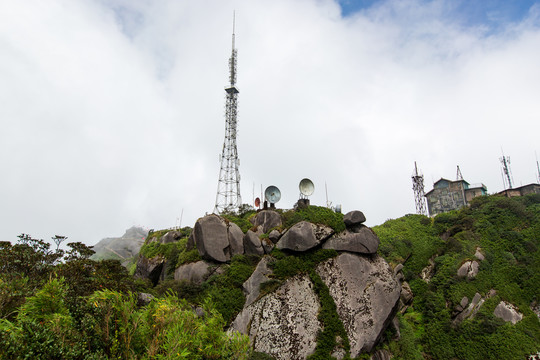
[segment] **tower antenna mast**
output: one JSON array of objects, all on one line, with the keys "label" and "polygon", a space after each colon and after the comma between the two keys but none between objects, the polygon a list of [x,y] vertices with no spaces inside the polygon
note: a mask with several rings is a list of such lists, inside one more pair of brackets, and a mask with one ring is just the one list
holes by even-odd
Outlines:
[{"label": "tower antenna mast", "polygon": [[535,153],[536,158],[537,170],[537,181],[540,185],[540,166],[538,160],[538,158],[536,152]]},{"label": "tower antenna mast", "polygon": [[226,96],[226,103],[225,118],[226,122],[224,143],[220,160],[221,164],[214,213],[219,213],[238,210],[241,204],[239,162],[236,140],[237,134],[237,119],[238,95],[239,91],[236,86],[237,58],[237,51],[235,47],[235,14],[233,13],[232,51],[229,61],[229,86],[225,88]]},{"label": "tower antenna mast", "polygon": [[512,176],[510,166],[510,157],[508,156],[504,156],[504,152],[503,155],[500,159],[501,165],[502,163],[503,183],[505,189],[512,189]]},{"label": "tower antenna mast", "polygon": [[413,189],[415,197],[416,213],[423,215],[427,215],[427,211],[426,206],[424,190],[424,176],[419,174],[416,162],[415,163],[415,169],[412,178],[413,185]]}]

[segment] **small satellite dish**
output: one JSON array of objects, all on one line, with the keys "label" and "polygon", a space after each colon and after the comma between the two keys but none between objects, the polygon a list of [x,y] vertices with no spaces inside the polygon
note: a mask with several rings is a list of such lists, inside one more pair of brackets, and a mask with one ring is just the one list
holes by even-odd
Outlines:
[{"label": "small satellite dish", "polygon": [[259,208],[260,206],[260,199],[258,196],[255,200],[255,207]]},{"label": "small satellite dish", "polygon": [[305,178],[300,181],[299,186],[300,191],[301,195],[302,195],[307,198],[309,196],[313,194],[314,190],[314,185],[313,183],[310,179],[306,178]]},{"label": "small satellite dish", "polygon": [[281,193],[279,189],[275,186],[270,186],[266,188],[265,193],[265,197],[271,204],[275,204],[276,203],[280,200],[281,196]]}]

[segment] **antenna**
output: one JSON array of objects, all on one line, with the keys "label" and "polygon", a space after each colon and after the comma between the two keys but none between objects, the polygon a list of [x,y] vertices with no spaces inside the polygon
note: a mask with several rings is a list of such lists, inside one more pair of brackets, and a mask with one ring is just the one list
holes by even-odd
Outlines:
[{"label": "antenna", "polygon": [[503,181],[503,185],[505,189],[512,189],[512,176],[510,166],[510,157],[506,156],[505,157],[503,152],[503,156],[499,159],[502,165],[501,172],[502,170]]},{"label": "antenna", "polygon": [[281,199],[281,193],[279,189],[275,186],[271,185],[272,186],[267,187],[265,191],[265,196],[266,200],[270,203],[270,207],[274,209],[274,205]]},{"label": "antenna", "polygon": [[456,181],[463,180],[463,178],[459,165],[457,165],[457,168]]},{"label": "antenna", "polygon": [[301,180],[299,184],[300,196],[301,199],[306,199],[311,195],[313,194],[314,190],[314,186],[313,182],[309,179],[305,178]]},{"label": "antenna", "polygon": [[237,60],[237,51],[235,47],[235,12],[233,14],[232,52],[229,61],[229,77],[230,85],[225,89],[226,95],[226,105],[225,118],[226,122],[225,137],[222,152],[220,159],[221,164],[214,213],[219,213],[237,210],[241,204],[239,162],[236,142],[237,132],[237,102],[239,90],[235,86],[236,82]]},{"label": "antenna", "polygon": [[424,191],[424,176],[419,173],[417,167],[416,160],[415,162],[415,169],[412,178],[414,195],[415,197],[416,213],[422,215],[427,215],[425,198]]},{"label": "antenna", "polygon": [[538,158],[535,150],[536,163],[537,167],[537,181],[540,185],[540,166],[538,160]]},{"label": "antenna", "polygon": [[326,204],[327,208],[331,208],[331,204],[332,205],[330,201],[329,203],[328,197],[327,184],[325,181],[325,188],[326,200]]}]

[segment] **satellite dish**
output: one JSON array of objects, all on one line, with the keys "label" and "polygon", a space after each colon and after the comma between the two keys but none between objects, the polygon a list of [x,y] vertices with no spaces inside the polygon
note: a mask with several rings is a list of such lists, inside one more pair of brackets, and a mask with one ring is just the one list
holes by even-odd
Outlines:
[{"label": "satellite dish", "polygon": [[275,204],[276,203],[280,200],[281,196],[281,193],[279,189],[275,186],[270,186],[266,188],[265,193],[265,197],[271,204]]},{"label": "satellite dish", "polygon": [[307,198],[309,196],[313,194],[314,190],[314,186],[313,182],[309,179],[307,178],[305,178],[301,180],[299,184],[300,193]]},{"label": "satellite dish", "polygon": [[255,200],[255,207],[259,208],[260,206],[260,199],[258,196]]}]

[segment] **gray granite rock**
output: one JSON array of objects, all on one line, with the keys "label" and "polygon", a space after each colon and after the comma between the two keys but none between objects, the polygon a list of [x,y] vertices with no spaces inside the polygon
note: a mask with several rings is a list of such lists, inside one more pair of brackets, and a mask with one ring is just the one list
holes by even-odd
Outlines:
[{"label": "gray granite rock", "polygon": [[244,306],[245,307],[250,305],[256,300],[260,293],[260,285],[265,282],[270,280],[269,276],[272,272],[268,265],[271,258],[268,256],[264,256],[258,264],[256,268],[248,280],[245,281],[242,286],[246,299]]},{"label": "gray granite rock", "polygon": [[475,256],[478,260],[483,261],[485,258],[481,251],[481,248],[479,247],[477,247],[475,251]]},{"label": "gray granite rock", "polygon": [[348,227],[364,223],[366,220],[365,216],[361,211],[355,210],[351,211],[344,215],[343,220],[346,226]]},{"label": "gray granite rock", "polygon": [[262,246],[265,254],[270,254],[273,249],[274,249],[275,245],[269,238],[262,238],[261,241]]},{"label": "gray granite rock", "polygon": [[393,318],[397,310],[401,287],[395,277],[391,268],[381,256],[366,257],[350,253],[343,253],[335,258],[330,259],[318,265],[316,271],[327,286],[337,308],[338,314],[343,323],[350,342],[351,357],[356,357],[362,352],[370,352],[378,342],[384,331]]},{"label": "gray granite rock", "polygon": [[197,220],[192,232],[194,243],[200,255],[204,259],[220,262],[226,262],[230,260],[230,247],[226,222],[219,216],[211,214]]},{"label": "gray granite rock", "polygon": [[229,222],[227,227],[228,233],[228,239],[230,246],[230,253],[231,257],[235,255],[240,255],[244,254],[244,244],[243,242],[244,234],[239,226],[234,223]]},{"label": "gray granite rock", "polygon": [[281,236],[281,233],[275,229],[270,232],[268,237],[274,244],[277,243],[277,242]]},{"label": "gray granite rock", "polygon": [[401,285],[402,289],[401,288],[401,293],[400,298],[404,305],[405,304],[406,305],[412,302],[413,296],[412,290],[407,282],[403,282]]},{"label": "gray granite rock", "polygon": [[278,360],[304,360],[315,351],[317,334],[321,329],[321,325],[317,318],[320,307],[318,298],[313,289],[313,285],[307,275],[299,275],[288,279],[275,291],[263,297],[242,310],[231,325],[229,331],[235,331],[249,335],[253,350],[266,353]]},{"label": "gray granite rock", "polygon": [[464,262],[460,268],[458,269],[457,274],[460,277],[467,277],[468,279],[472,279],[477,276],[479,267],[479,265],[477,261],[469,261],[471,260]]},{"label": "gray granite rock", "polygon": [[263,255],[264,253],[264,249],[262,245],[261,239],[259,237],[260,233],[253,232],[252,230],[248,230],[243,239],[244,248],[245,254]]},{"label": "gray granite rock", "polygon": [[306,221],[302,221],[292,226],[279,240],[275,246],[279,249],[285,249],[297,251],[306,251],[318,245],[327,238],[332,235],[333,231],[331,228],[323,225],[316,225]]},{"label": "gray granite rock", "polygon": [[264,210],[259,212],[252,218],[252,222],[255,227],[262,226],[263,233],[267,233],[271,228],[278,227],[282,226],[281,215],[275,211],[271,210]]},{"label": "gray granite rock", "polygon": [[456,307],[456,311],[463,307],[463,310],[457,314],[452,322],[452,326],[455,327],[460,324],[463,320],[468,319],[472,319],[476,314],[479,310],[485,301],[478,292],[477,292],[466,309],[465,307],[467,304],[468,299],[465,297],[461,300],[460,304]]},{"label": "gray granite rock", "polygon": [[369,228],[364,226],[362,226],[354,231],[346,230],[334,236],[324,243],[323,248],[326,249],[333,249],[339,251],[346,251],[367,254],[373,254],[377,252],[380,241],[376,234]]},{"label": "gray granite rock", "polygon": [[134,274],[134,278],[148,279],[155,285],[164,278],[163,271],[166,260],[164,257],[159,255],[149,259],[144,256],[140,255],[137,262],[136,267]]},{"label": "gray granite rock", "polygon": [[518,308],[511,304],[502,300],[497,306],[494,311],[494,315],[502,319],[507,322],[510,322],[515,325],[518,322],[522,320],[523,316],[518,310]]},{"label": "gray granite rock", "polygon": [[182,233],[178,231],[170,231],[161,237],[160,241],[162,244],[166,244],[178,241],[182,236]]},{"label": "gray granite rock", "polygon": [[176,269],[174,275],[174,280],[181,281],[187,281],[196,284],[201,284],[207,279],[210,274],[209,269],[211,265],[204,261],[198,261],[191,263],[183,264]]}]

